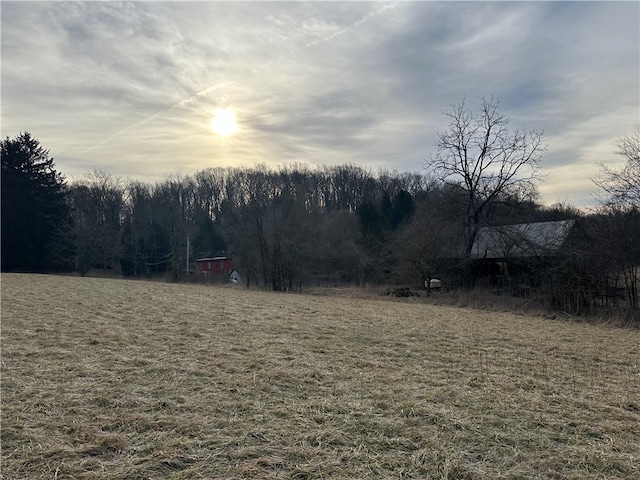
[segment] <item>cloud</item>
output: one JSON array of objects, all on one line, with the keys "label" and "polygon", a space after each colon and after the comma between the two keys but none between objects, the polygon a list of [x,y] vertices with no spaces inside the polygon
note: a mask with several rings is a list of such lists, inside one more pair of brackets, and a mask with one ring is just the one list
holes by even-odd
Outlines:
[{"label": "cloud", "polygon": [[[98,167],[142,180],[162,178],[166,173],[190,173],[212,166],[272,164],[295,161],[317,164],[351,163],[407,171],[421,171],[425,157],[433,153],[438,131],[447,127],[440,113],[465,97],[471,106],[479,95],[497,96],[512,126],[543,130],[550,147],[544,160],[549,174],[541,190],[546,201],[553,203],[568,192],[577,204],[585,204],[585,188],[611,143],[638,121],[640,106],[639,4],[630,2],[174,2],[2,2],[2,133],[9,136],[28,129],[51,151],[64,174]],[[209,127],[215,109],[234,108],[240,132],[224,140],[213,136]]]},{"label": "cloud", "polygon": [[224,82],[222,83],[210,86],[205,89],[179,101],[167,108],[147,116],[141,120],[131,124],[118,131],[91,147],[87,148],[87,152],[98,148],[106,143],[111,141],[115,138],[131,130],[141,126],[149,122],[157,119],[173,110],[186,107],[196,101],[201,97],[206,95],[215,90],[227,87],[233,84],[230,82]]},{"label": "cloud", "polygon": [[393,3],[391,4],[384,4],[379,8],[363,16],[344,27],[341,27],[333,23],[328,24],[321,20],[315,20],[312,24],[306,23],[303,24],[304,29],[314,35],[322,37],[305,45],[308,47],[314,46],[320,43],[326,42],[335,38],[363,24],[374,16],[382,14],[387,10],[395,7],[398,3]]}]

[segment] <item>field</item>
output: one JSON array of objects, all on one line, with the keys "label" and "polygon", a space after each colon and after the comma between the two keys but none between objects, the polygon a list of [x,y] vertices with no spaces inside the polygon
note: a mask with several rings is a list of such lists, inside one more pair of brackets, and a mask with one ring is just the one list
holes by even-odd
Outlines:
[{"label": "field", "polygon": [[353,479],[422,478],[445,479],[640,479],[640,331],[506,314],[430,305],[416,300],[394,301],[373,296],[278,294],[231,287],[50,276],[2,274],[2,479]]}]

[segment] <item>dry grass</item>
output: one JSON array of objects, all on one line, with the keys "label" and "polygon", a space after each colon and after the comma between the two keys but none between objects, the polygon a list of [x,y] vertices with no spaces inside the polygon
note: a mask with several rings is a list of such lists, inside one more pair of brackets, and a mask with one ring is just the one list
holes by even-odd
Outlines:
[{"label": "dry grass", "polygon": [[265,293],[234,288],[86,278],[6,274],[2,278],[2,479],[83,479],[316,478],[553,479],[640,478],[640,332],[506,314],[377,299]]}]

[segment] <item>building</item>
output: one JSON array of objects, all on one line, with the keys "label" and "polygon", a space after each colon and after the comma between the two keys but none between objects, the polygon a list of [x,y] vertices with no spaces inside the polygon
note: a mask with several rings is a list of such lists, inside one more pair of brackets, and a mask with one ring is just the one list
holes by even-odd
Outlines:
[{"label": "building", "polygon": [[196,260],[196,273],[206,275],[213,277],[222,277],[229,276],[234,270],[234,266],[233,257],[229,256],[218,256],[212,257],[201,258]]},{"label": "building", "polygon": [[492,259],[501,260],[517,258],[531,258],[552,257],[558,254],[574,225],[575,220],[564,220],[562,221],[555,221],[485,227],[480,229],[474,242],[471,253],[471,259]]},{"label": "building", "polygon": [[575,220],[555,221],[484,227],[479,230],[471,251],[470,257],[473,277],[477,281],[483,279],[488,280],[490,285],[500,288],[527,289],[536,285],[561,261],[561,256],[567,251],[570,235],[574,229]]}]

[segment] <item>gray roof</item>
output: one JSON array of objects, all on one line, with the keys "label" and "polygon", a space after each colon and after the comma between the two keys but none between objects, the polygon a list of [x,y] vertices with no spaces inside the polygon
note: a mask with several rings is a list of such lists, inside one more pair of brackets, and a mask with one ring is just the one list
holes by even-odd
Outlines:
[{"label": "gray roof", "polygon": [[551,256],[555,255],[564,243],[575,221],[571,220],[506,225],[502,226],[484,227],[479,230],[472,248],[471,258],[488,258],[492,259],[502,258]]}]

